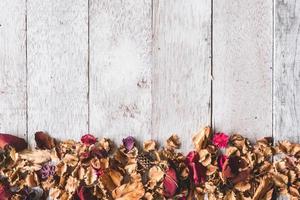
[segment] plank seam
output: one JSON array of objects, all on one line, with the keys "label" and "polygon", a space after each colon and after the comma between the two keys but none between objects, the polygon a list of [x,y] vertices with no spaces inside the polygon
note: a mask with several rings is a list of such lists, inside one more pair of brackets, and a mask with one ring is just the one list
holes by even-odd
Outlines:
[{"label": "plank seam", "polygon": [[275,2],[276,4],[275,0],[272,0],[272,88],[271,94],[272,102],[272,134],[272,138],[274,138],[275,118],[274,120],[275,115],[274,112],[275,110],[274,105],[275,107],[274,100],[274,90],[275,83],[274,85],[275,72],[274,74],[275,68]]},{"label": "plank seam", "polygon": [[210,64],[211,70],[210,68],[211,80],[211,89],[210,94],[211,92],[210,97],[211,95],[210,102],[210,126],[213,127],[213,0],[211,0],[211,25],[210,29],[211,28],[210,32],[211,36],[211,42],[210,46],[211,50],[210,55],[211,53],[210,57],[211,65]]},{"label": "plank seam", "polygon": [[88,84],[87,99],[88,109],[87,107],[88,111],[88,115],[87,120],[88,132],[90,132],[90,0],[88,0],[88,51],[87,68],[87,74]]},{"label": "plank seam", "polygon": [[27,9],[28,0],[25,0],[25,88],[25,106],[26,112],[25,116],[26,124],[26,130],[25,137],[28,142],[29,137],[28,130],[28,30],[28,7]]},{"label": "plank seam", "polygon": [[154,31],[155,26],[154,25],[155,21],[154,16],[155,18],[154,11],[154,0],[151,0],[151,29],[152,33],[151,42],[151,51],[152,66],[150,71],[151,77],[151,87],[150,91],[151,97],[151,112],[150,117],[151,115],[150,125],[150,129],[151,139],[156,139],[154,138],[153,127],[153,112],[154,108],[153,93],[153,70],[155,66],[154,57],[155,47],[154,43],[155,37],[155,29]]}]

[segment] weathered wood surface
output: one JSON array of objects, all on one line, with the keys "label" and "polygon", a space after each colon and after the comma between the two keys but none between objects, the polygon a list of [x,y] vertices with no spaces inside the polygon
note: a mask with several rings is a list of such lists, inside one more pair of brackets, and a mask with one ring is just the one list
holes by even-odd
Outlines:
[{"label": "weathered wood surface", "polygon": [[277,140],[287,139],[296,142],[300,142],[300,52],[299,47],[300,43],[299,39],[300,35],[300,2],[291,0],[277,0],[275,10],[275,55],[274,78],[274,135]]},{"label": "weathered wood surface", "polygon": [[[210,0],[193,1],[132,0],[128,1],[90,0],[71,1],[49,0],[44,1],[32,0],[1,0],[0,8],[0,132],[9,132],[25,137],[28,125],[28,136],[31,141],[36,130],[46,130],[55,137],[77,139],[83,134],[89,131],[98,136],[108,136],[118,142],[126,135],[132,135],[142,140],[152,137],[162,142],[172,133],[177,133],[182,139],[184,149],[191,148],[191,134],[201,127],[211,123],[217,130],[231,133],[239,132],[253,139],[274,133],[275,139],[288,139],[299,143],[300,110],[299,93],[300,89],[298,43],[300,3],[292,0],[275,0],[274,17],[272,0],[263,1],[259,0],[250,1],[232,0],[213,1],[213,6]],[[274,22],[275,28],[274,39],[272,27]],[[273,54],[274,71],[272,69],[272,50]],[[214,78],[211,82],[211,72]]]},{"label": "weathered wood surface", "polygon": [[213,75],[214,79],[213,84],[213,124],[217,131],[224,131],[228,133],[238,132],[249,137],[251,139],[272,135],[272,6],[272,0],[263,1],[259,0],[244,1],[240,0],[222,0],[218,1],[214,1],[213,10]]},{"label": "weathered wood surface", "polygon": [[153,51],[154,61],[152,77],[152,98],[153,102],[152,121],[152,126],[153,137],[163,142],[172,133],[177,133],[181,138],[182,144],[182,148],[187,150],[191,148],[191,138],[193,133],[202,126],[209,125],[211,108],[210,104],[211,82],[211,0],[200,0],[186,1],[181,0],[169,1],[161,1],[155,0],[153,3],[153,32],[154,36],[153,45]]},{"label": "weathered wood surface", "polygon": [[86,0],[79,0],[75,1],[69,0],[47,0],[43,1],[35,0],[27,0],[27,5],[28,11],[27,15],[28,63],[28,132],[28,137],[32,142],[34,132],[38,130],[45,130],[55,137],[60,138],[70,138],[79,139],[79,136],[88,131],[88,101],[87,101],[88,87],[88,4]]},{"label": "weathered wood surface", "polygon": [[121,142],[121,138],[131,135],[141,141],[151,138],[151,111],[152,107],[151,100],[151,64],[152,19],[151,0],[114,1],[106,0],[91,0],[90,7],[90,111],[90,132],[99,136],[104,136],[109,137],[116,142]]},{"label": "weathered wood surface", "polygon": [[26,16],[26,0],[1,0],[0,3],[0,132],[6,132],[15,134],[21,137],[26,137]]}]

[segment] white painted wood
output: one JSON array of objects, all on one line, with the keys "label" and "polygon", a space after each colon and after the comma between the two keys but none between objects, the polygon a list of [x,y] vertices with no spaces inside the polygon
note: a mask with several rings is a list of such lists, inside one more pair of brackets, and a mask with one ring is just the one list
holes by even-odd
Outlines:
[{"label": "white painted wood", "polygon": [[90,132],[99,136],[105,136],[109,137],[118,143],[124,137],[131,135],[136,137],[140,141],[151,137],[150,131],[151,123],[151,43],[152,36],[151,23],[151,0],[132,0],[128,1],[92,0],[90,2],[90,96]]},{"label": "white painted wood", "polygon": [[192,148],[192,136],[196,131],[202,127],[210,124],[210,117],[211,69],[210,53],[211,49],[211,0],[193,0],[189,1],[183,0],[165,1],[153,0],[154,32],[154,41],[153,46],[154,60],[152,88],[153,110],[152,120],[153,128],[153,137],[162,142],[166,140],[172,133],[176,133],[180,136],[182,143],[182,149],[187,150]]},{"label": "white painted wood", "polygon": [[53,136],[59,138],[65,138],[79,139],[80,135],[85,134],[88,130],[87,122],[88,118],[88,103],[87,99],[88,87],[88,0],[45,0],[41,1],[37,0],[27,0],[28,14],[28,125],[30,142],[33,140],[34,132],[38,130],[43,130],[47,131]]},{"label": "white painted wood", "polygon": [[26,9],[25,0],[1,0],[0,3],[0,132],[4,132],[14,134],[26,138],[26,45]]},{"label": "white painted wood", "polygon": [[213,74],[214,78],[213,85],[213,123],[216,131],[222,131],[231,133],[238,132],[248,137],[253,140],[265,136],[272,136],[272,6],[272,0],[253,0],[249,1],[237,0],[219,0],[214,2],[213,21]]},{"label": "white painted wood", "polygon": [[295,142],[300,142],[300,51],[299,49],[300,43],[299,39],[300,35],[300,1],[284,0],[286,1],[276,0],[275,15],[275,58],[274,81],[274,135],[276,140],[281,140],[286,139]]}]

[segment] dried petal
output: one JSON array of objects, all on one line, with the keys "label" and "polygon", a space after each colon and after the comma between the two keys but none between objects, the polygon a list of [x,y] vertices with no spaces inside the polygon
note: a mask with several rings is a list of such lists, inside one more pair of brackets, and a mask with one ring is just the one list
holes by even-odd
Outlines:
[{"label": "dried petal", "polygon": [[223,133],[216,133],[213,137],[213,144],[220,148],[224,148],[228,145],[229,137],[227,134]]},{"label": "dried petal", "polygon": [[89,145],[94,144],[98,141],[97,140],[94,136],[90,134],[87,134],[81,137],[81,142],[86,145]]},{"label": "dried petal", "polygon": [[129,136],[125,138],[122,140],[124,146],[127,151],[128,151],[132,150],[135,145],[135,139],[131,136]]},{"label": "dried petal", "polygon": [[169,197],[173,197],[175,194],[177,190],[178,186],[178,181],[177,177],[176,172],[173,168],[169,167],[165,175],[165,177],[163,181],[164,191],[164,196]]},{"label": "dried petal", "polygon": [[35,140],[38,148],[43,149],[51,149],[55,147],[55,140],[47,134],[43,132],[36,132],[35,135]]},{"label": "dried petal", "polygon": [[9,134],[6,134],[0,133],[0,148],[3,148],[8,145],[16,149],[17,152],[18,150],[18,152],[23,150],[27,148],[27,145],[26,141],[22,138],[17,137]]}]

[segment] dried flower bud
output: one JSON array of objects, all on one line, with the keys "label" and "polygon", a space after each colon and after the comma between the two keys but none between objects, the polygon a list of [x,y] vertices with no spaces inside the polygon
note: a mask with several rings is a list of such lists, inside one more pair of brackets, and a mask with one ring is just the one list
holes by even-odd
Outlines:
[{"label": "dried flower bud", "polygon": [[16,149],[16,151],[21,151],[27,148],[27,144],[25,140],[21,138],[8,134],[6,134],[0,133],[0,148],[4,148],[7,144],[8,145]]},{"label": "dried flower bud", "polygon": [[220,148],[224,148],[228,145],[229,137],[227,134],[223,133],[216,133],[213,137],[213,144]]},{"label": "dried flower bud", "polygon": [[55,173],[55,168],[57,168],[53,165],[49,163],[47,163],[43,165],[39,172],[40,177],[42,180],[46,180],[49,177],[54,175]]},{"label": "dried flower bud", "polygon": [[98,141],[97,140],[94,136],[90,134],[87,134],[81,137],[81,142],[86,145],[89,145],[94,144]]},{"label": "dried flower bud", "polygon": [[176,172],[173,168],[169,167],[165,175],[163,182],[164,192],[164,196],[167,197],[173,197],[175,194],[177,190],[178,186],[178,181],[177,177]]},{"label": "dried flower bud", "polygon": [[191,178],[196,185],[200,184],[200,183],[205,181],[206,173],[206,168],[199,162],[200,158],[198,152],[194,151],[190,151],[192,152],[189,152],[186,158],[186,163],[189,169],[189,173]]},{"label": "dried flower bud", "polygon": [[43,149],[51,149],[55,147],[55,140],[47,134],[43,132],[36,132],[35,135],[35,140],[38,148]]},{"label": "dried flower bud", "polygon": [[123,142],[123,144],[126,150],[128,151],[132,150],[135,145],[135,139],[131,136],[129,136],[127,137],[122,140]]}]

